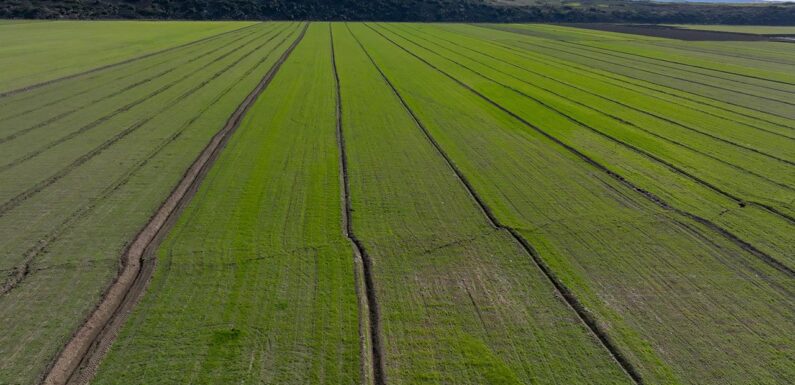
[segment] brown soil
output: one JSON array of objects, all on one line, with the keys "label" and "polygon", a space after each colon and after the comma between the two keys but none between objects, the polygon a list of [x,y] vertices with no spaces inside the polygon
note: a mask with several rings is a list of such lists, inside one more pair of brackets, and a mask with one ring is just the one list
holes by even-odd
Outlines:
[{"label": "brown soil", "polygon": [[682,40],[691,41],[766,41],[771,40],[770,36],[730,32],[707,31],[677,28],[676,27],[656,25],[648,25],[589,23],[563,23],[564,26],[613,32],[640,35]]},{"label": "brown soil", "polygon": [[308,27],[307,23],[298,37],[263,77],[259,84],[246,98],[231,116],[224,127],[216,134],[187,171],[183,178],[160,208],[138,235],[122,257],[122,269],[94,311],[66,345],[55,360],[42,383],[47,385],[78,384],[87,383],[93,376],[100,361],[111,345],[123,323],[136,303],[141,298],[154,270],[155,262],[153,255],[154,250],[173,224],[182,208],[188,203],[197,190],[200,183],[222,150],[232,133],[236,130],[245,114],[257,98],[268,86],[282,65],[303,38]]}]

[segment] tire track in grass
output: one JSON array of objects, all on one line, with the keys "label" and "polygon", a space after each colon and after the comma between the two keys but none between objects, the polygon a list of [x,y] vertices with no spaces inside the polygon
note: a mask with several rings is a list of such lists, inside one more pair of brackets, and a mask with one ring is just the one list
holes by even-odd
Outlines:
[{"label": "tire track in grass", "polygon": [[[12,168],[32,159],[54,147],[69,140],[73,139],[90,130],[108,121],[121,113],[126,112],[135,107],[168,90],[195,75],[205,70],[209,65],[217,63],[258,39],[254,38],[235,47],[222,54],[204,66],[196,68],[177,79],[166,84],[152,92],[137,99],[81,127],[76,130],[20,157],[15,159],[10,162],[0,166],[0,173],[4,172]],[[259,46],[256,47],[250,52],[254,52],[269,42],[278,35],[278,31],[276,34]],[[269,33],[274,31],[267,31],[262,34],[265,36]],[[246,57],[244,54],[238,61]],[[0,209],[0,215],[2,215],[2,209]],[[84,107],[92,106],[89,104]]]},{"label": "tire track in grass", "polygon": [[343,234],[350,242],[356,257],[362,261],[365,294],[367,299],[367,315],[369,319],[369,334],[372,362],[363,359],[362,365],[371,364],[370,368],[363,368],[363,373],[372,373],[374,385],[386,385],[383,347],[381,341],[380,310],[376,293],[372,269],[372,260],[361,241],[357,238],[353,230],[352,223],[350,188],[345,140],[342,119],[342,105],[339,74],[338,75],[331,23],[329,29],[331,44],[332,67],[335,83],[336,107],[336,134],[339,153],[339,167],[340,171],[343,214],[342,218]]},{"label": "tire track in grass", "polygon": [[[182,179],[145,227],[140,232],[122,257],[123,268],[94,311],[76,332],[58,356],[42,381],[43,385],[60,385],[70,383],[84,384],[90,380],[100,360],[115,338],[117,332],[130,312],[141,297],[154,269],[154,261],[153,254],[159,243],[174,223],[179,214],[195,193],[199,185],[250,107],[259,95],[266,89],[285,61],[304,37],[309,24],[305,23],[302,31],[230,117],[225,125],[212,139],[187,171]],[[74,378],[79,369],[84,375],[80,378]]]},{"label": "tire track in grass", "polygon": [[[762,121],[772,125],[794,131],[795,127],[735,110],[731,110],[719,105],[725,104],[791,121],[791,118],[779,115],[775,113],[760,110],[755,108],[717,99],[699,94],[646,80],[624,74],[613,74],[603,70],[598,72],[579,63],[568,61],[551,55],[523,49],[512,45],[489,40],[483,40],[490,44],[511,51],[524,58],[537,62],[540,59],[526,55],[530,52],[543,56],[547,60],[566,67],[575,69],[585,76],[598,80],[599,76],[619,82],[619,84],[611,83],[620,86],[630,78],[636,82],[628,82],[637,87],[671,96],[678,99],[683,99],[693,103],[718,109],[732,114],[736,114],[750,119]],[[729,118],[705,111],[651,94],[633,90],[653,98],[671,103],[712,116],[725,119]],[[681,94],[688,94],[709,100],[717,104],[712,104]],[[748,123],[732,120],[737,123],[765,131],[767,130]],[[655,88],[647,84],[655,85],[662,88]],[[674,90],[674,92],[664,90],[667,88]],[[515,41],[521,45],[525,42]]]},{"label": "tire track in grass", "polygon": [[1,98],[29,91],[38,88],[66,80],[80,77],[105,70],[111,68],[130,63],[178,49],[201,43],[208,40],[214,39],[220,36],[233,33],[259,25],[261,23],[255,23],[248,26],[214,35],[172,47],[167,48],[153,52],[95,68],[85,71],[42,82],[30,85],[20,88],[0,93]]},{"label": "tire track in grass", "polygon": [[134,132],[160,114],[167,111],[172,107],[182,101],[214,80],[233,67],[267,43],[267,41],[256,48],[220,70],[207,79],[188,90],[175,99],[159,109],[159,110],[142,119],[113,136],[88,152],[82,155],[68,165],[49,177],[20,193],[6,202],[0,205],[0,217],[36,194],[59,180],[81,165],[90,160],[128,135]]},{"label": "tire track in grass", "polygon": [[[35,271],[32,266],[36,259],[47,252],[48,246],[57,241],[71,228],[91,214],[93,210],[120,188],[127,184],[131,178],[153,158],[178,138],[213,105],[229,93],[241,81],[269,58],[273,52],[272,50],[258,62],[220,93],[197,114],[185,123],[175,132],[158,145],[140,161],[131,167],[128,171],[102,191],[94,200],[69,215],[57,227],[47,234],[36,244],[24,252],[24,262],[7,272],[9,277],[0,288],[0,296],[7,294],[17,287]],[[286,38],[281,41],[277,47],[284,43]]]},{"label": "tire track in grass", "polygon": [[[795,270],[773,257],[767,254],[723,228],[707,219],[672,206],[656,195],[639,187],[619,174],[602,164],[543,130],[539,127],[527,121],[513,112],[461,81],[408,50],[404,48],[369,25],[365,23],[366,26],[397,47],[434,70],[457,83],[493,106],[506,113],[519,122],[557,144],[573,154],[586,163],[598,169],[628,188],[638,193],[645,198],[663,209],[680,215],[696,222],[719,234],[739,247],[791,278],[795,278]],[[792,217],[784,217],[791,221]]]},{"label": "tire track in grass", "polygon": [[[535,264],[539,268],[568,305],[576,314],[580,320],[597,338],[616,362],[621,366],[623,370],[631,379],[635,383],[640,385],[645,384],[639,372],[634,366],[623,354],[613,340],[584,306],[579,301],[576,297],[562,282],[531,245],[512,228],[502,224],[482,198],[478,194],[470,182],[438,143],[407,103],[403,97],[353,32],[348,27],[351,34],[389,87],[425,137],[435,149],[438,154],[442,157],[483,213],[492,227],[500,230],[507,231],[531,258]],[[367,27],[380,34],[368,24],[364,23]]]},{"label": "tire track in grass", "polygon": [[[18,111],[8,116],[0,117],[0,120],[11,119],[19,117],[79,96],[101,88],[107,88],[111,83],[98,83],[78,92],[64,96],[27,110]],[[139,68],[133,67],[134,71],[114,78],[109,82],[121,81],[136,76],[140,73],[146,71],[174,60],[174,58],[164,55],[165,59]],[[17,110],[22,107],[13,108],[13,104],[25,105],[30,100],[35,100],[43,95],[27,94],[25,97],[9,100],[7,105],[0,103],[0,109],[6,109]],[[218,39],[210,39],[189,47],[180,47],[178,50],[170,51],[169,54],[178,55],[183,48],[191,48],[185,52],[181,55],[193,54],[204,49],[204,45],[211,43],[215,40],[219,40],[223,36],[216,36]],[[79,84],[83,84],[90,80],[95,80],[106,74],[101,73],[97,73],[80,80]],[[235,38],[232,42],[238,41],[246,36],[250,36],[257,31],[245,34],[241,32],[241,37]],[[47,92],[56,92],[61,90],[60,87],[48,90],[42,92],[45,97]],[[72,87],[68,87],[68,91],[72,91]],[[233,32],[239,32],[244,30],[237,30]]]},{"label": "tire track in grass", "polygon": [[[144,79],[139,80],[108,94],[87,102],[82,105],[61,113],[53,117],[0,138],[0,144],[13,140],[34,130],[47,126],[104,100],[123,94],[128,91],[166,75],[178,69],[183,65],[189,64],[208,56],[226,47],[224,44],[218,47],[207,51],[202,50],[200,54],[182,63],[177,63],[171,68]],[[70,99],[91,91],[94,89],[89,89],[80,92],[38,107],[18,114],[7,119],[24,115],[28,113],[39,111],[48,106],[56,104],[61,101]],[[257,33],[253,33],[242,36],[231,41],[226,44],[232,44]],[[148,69],[148,68],[135,73],[120,77],[114,80],[119,80],[134,76]],[[107,87],[107,84],[100,87]],[[154,66],[164,64],[159,63]]]},{"label": "tire track in grass", "polygon": [[[448,43],[462,48],[518,69],[591,95],[600,99],[611,102],[640,113],[663,121],[739,148],[753,152],[780,162],[795,165],[795,162],[772,155],[751,147],[723,138],[697,128],[679,122],[658,114],[631,106],[625,103],[585,89],[577,86],[523,67],[491,55],[473,49],[441,37],[434,37]],[[495,68],[471,57],[465,56],[470,60],[487,67],[494,71],[536,88],[540,89],[588,109],[637,128],[652,135],[712,158],[715,158],[683,143],[666,138],[617,116],[577,101],[544,87],[534,84],[516,76]],[[406,33],[451,51],[450,49],[430,40],[407,31],[403,31]],[[427,48],[393,31],[389,28],[381,26],[385,29],[417,44],[427,50]],[[763,130],[772,134],[786,138],[795,140],[795,137],[791,137],[775,132]],[[729,164],[725,160],[715,159],[717,160]],[[455,63],[463,67],[461,63]]]},{"label": "tire track in grass", "polygon": [[[665,166],[674,172],[683,176],[737,203],[739,207],[744,207],[749,204],[761,208],[790,222],[795,225],[795,218],[769,205],[741,198],[734,194],[724,190],[692,174],[670,162],[660,158],[653,154],[600,131],[584,122],[559,110],[548,104],[534,97],[482,74],[454,60],[443,56],[447,60],[458,65],[483,78],[530,99],[543,106],[559,114],[568,120],[630,150],[659,163]],[[693,151],[746,173],[750,174],[790,191],[795,191],[792,187],[769,179],[763,176],[694,149]],[[641,128],[620,118],[615,118],[620,121],[636,127],[658,138],[658,135]],[[581,104],[556,93],[548,91],[574,103]],[[414,43],[426,50],[434,52],[419,44]],[[680,144],[685,148],[692,149],[688,145]],[[527,83],[533,86],[546,90],[542,87]],[[679,142],[667,140],[675,144],[679,144]],[[394,33],[404,38],[401,34]]]}]

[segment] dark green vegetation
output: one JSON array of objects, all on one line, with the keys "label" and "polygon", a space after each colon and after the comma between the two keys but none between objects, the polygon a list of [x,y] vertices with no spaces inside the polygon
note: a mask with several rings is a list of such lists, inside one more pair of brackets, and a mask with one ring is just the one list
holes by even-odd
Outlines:
[{"label": "dark green vegetation", "polygon": [[160,244],[153,243],[156,266],[145,293],[121,329],[90,383],[225,384],[789,384],[795,371],[795,44],[767,42],[691,42],[547,25],[499,24],[310,23],[266,23],[249,26],[137,60],[0,97],[2,147],[0,222],[3,271],[8,272],[0,299],[0,322],[14,326],[1,336],[0,383],[35,383],[111,281],[120,254],[211,137],[269,69],[278,68]]},{"label": "dark green vegetation", "polygon": [[795,22],[795,3],[755,4],[731,4],[667,2],[623,0],[366,0],[124,0],[71,1],[67,0],[6,0],[0,4],[0,18],[51,19],[121,19],[264,20],[352,20],[522,22],[534,21],[557,22],[620,22],[791,25]]}]

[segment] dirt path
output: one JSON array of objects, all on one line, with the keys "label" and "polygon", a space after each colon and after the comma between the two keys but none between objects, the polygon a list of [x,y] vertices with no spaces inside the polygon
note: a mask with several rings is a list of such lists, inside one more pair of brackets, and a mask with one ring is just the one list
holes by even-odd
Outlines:
[{"label": "dirt path", "polygon": [[237,32],[260,24],[255,22],[254,24],[241,28],[225,32],[164,49],[124,60],[119,62],[109,64],[91,69],[81,72],[42,82],[30,85],[20,88],[3,92],[0,92],[0,98],[9,96],[25,92],[59,82],[66,80],[75,78],[90,74],[114,67],[130,63],[171,51],[186,47],[217,38],[224,35]]},{"label": "dirt path", "polygon": [[[362,357],[363,384],[386,385],[383,347],[381,341],[380,314],[374,283],[372,269],[372,261],[360,240],[354,235],[351,223],[351,204],[346,149],[342,121],[342,111],[340,82],[337,69],[331,26],[329,26],[331,42],[332,68],[335,81],[336,103],[336,133],[339,152],[339,165],[341,181],[341,199],[343,207],[342,226],[344,235],[351,242],[357,264],[361,262],[361,271],[364,281],[360,288],[365,289],[366,309],[360,309],[360,322],[364,312],[366,312],[369,327],[364,332],[369,334],[370,355]],[[362,296],[358,291],[361,286],[357,284],[357,296]]]},{"label": "dirt path", "polygon": [[159,243],[174,223],[181,209],[185,207],[197,190],[200,183],[222,150],[231,135],[237,128],[248,110],[257,98],[268,86],[279,69],[303,38],[308,27],[307,22],[300,34],[274,65],[264,76],[255,89],[248,95],[229,119],[224,127],[216,134],[187,171],[182,179],[154,216],[136,237],[131,245],[122,256],[122,269],[96,308],[59,354],[42,382],[47,385],[82,384],[86,383],[93,377],[100,361],[113,342],[121,326],[137,302],[141,298],[154,270],[155,261],[153,254]]}]

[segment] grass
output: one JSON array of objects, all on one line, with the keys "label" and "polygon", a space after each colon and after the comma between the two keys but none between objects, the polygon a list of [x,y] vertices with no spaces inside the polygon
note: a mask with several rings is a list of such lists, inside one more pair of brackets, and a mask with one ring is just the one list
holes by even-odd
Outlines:
[{"label": "grass", "polygon": [[[0,218],[0,229],[4,294],[0,295],[0,318],[4,324],[17,326],[0,337],[0,383],[30,383],[39,377],[51,360],[92,308],[117,271],[119,256],[129,241],[146,222],[203,147],[296,36],[298,25],[273,23],[238,32],[204,43],[203,50],[189,47],[87,76],[57,83],[25,93],[0,99],[2,116],[19,115],[0,124],[0,131],[7,140],[1,144],[5,163],[0,174],[3,208]],[[139,85],[145,74],[152,76],[173,70]],[[71,115],[50,121],[73,109]],[[65,290],[74,294],[63,298]]]},{"label": "grass", "polygon": [[[131,314],[91,383],[454,384],[786,384],[795,374],[793,303],[795,268],[795,118],[793,106],[795,53],[786,44],[766,42],[689,42],[537,24],[486,25],[385,23],[312,23],[304,37],[248,113],[155,254],[156,270],[145,295]],[[0,98],[0,268],[4,273],[0,305],[0,323],[14,326],[0,336],[0,383],[35,383],[114,277],[120,254],[206,144],[303,29],[299,23],[215,24],[205,32],[191,23],[160,23],[147,35],[120,34],[152,23],[47,23],[79,35],[83,28],[109,31],[101,46],[107,57],[71,56],[62,69],[45,63],[41,49],[59,38],[20,32],[37,23],[0,26],[31,41],[31,55],[15,54],[0,66],[22,72],[21,59],[34,63],[19,87],[113,63],[118,64]],[[175,47],[134,61],[124,59]]]},{"label": "grass", "polygon": [[[648,383],[779,382],[794,368],[778,358],[789,354],[777,344],[788,339],[786,311],[780,315],[770,301],[787,308],[786,294],[792,287],[787,276],[763,263],[757,257],[686,216],[661,207],[633,189],[528,126],[397,47],[372,30],[360,26],[378,62],[435,137],[470,179],[500,220],[519,231],[583,303],[601,321]],[[560,125],[560,120],[539,120],[549,115],[541,105],[533,104],[513,92],[455,66],[439,56],[404,43],[410,51],[446,71],[506,109],[541,126],[548,135],[568,137],[571,129]],[[375,30],[397,39],[386,27],[377,26]],[[754,350],[753,356],[739,354],[741,347]],[[707,325],[717,333],[699,333]],[[759,339],[756,334],[764,330],[767,338]],[[721,338],[731,333],[732,341]],[[500,150],[483,152],[484,147]],[[757,317],[760,311],[768,316]]]},{"label": "grass", "polygon": [[0,52],[0,66],[4,69],[0,75],[0,93],[113,63],[248,26],[251,22],[173,22],[167,23],[153,22],[101,21],[61,21],[41,23],[20,21],[7,23],[0,31],[0,38],[3,42]]},{"label": "grass", "polygon": [[[374,261],[373,275],[381,311],[387,379],[394,383],[417,384],[430,382],[468,384],[497,383],[590,383],[596,379],[601,383],[629,383],[629,379],[570,308],[556,296],[554,288],[517,241],[506,231],[495,228],[440,153],[434,147],[368,58],[368,51],[378,49],[364,33],[361,25],[352,26],[353,33],[341,24],[335,24],[334,32],[341,87],[342,122],[349,161],[354,230]],[[367,52],[357,44],[360,38]]]},{"label": "grass", "polygon": [[[104,363],[94,383],[205,383],[320,383],[353,384],[359,380],[359,357],[357,308],[352,250],[340,231],[341,214],[334,121],[334,104],[327,29],[315,24],[256,103],[197,194],[157,253],[159,267],[152,281],[149,293],[138,307]],[[157,351],[157,365],[152,365],[152,352]]]}]

